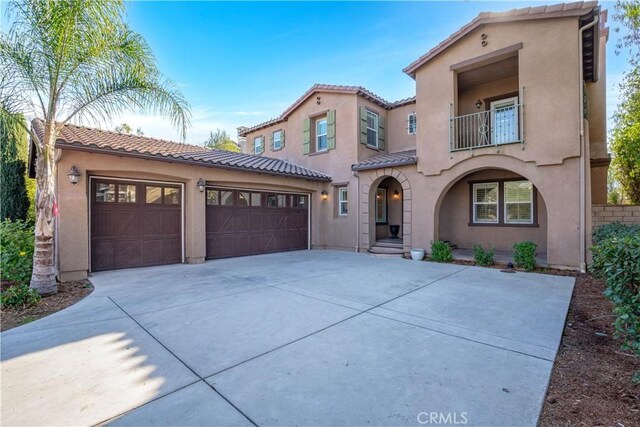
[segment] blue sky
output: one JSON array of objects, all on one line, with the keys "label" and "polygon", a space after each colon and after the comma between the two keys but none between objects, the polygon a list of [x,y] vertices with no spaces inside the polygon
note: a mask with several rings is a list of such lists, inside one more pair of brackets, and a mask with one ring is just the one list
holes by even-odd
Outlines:
[{"label": "blue sky", "polygon": [[[482,11],[502,11],[517,7],[557,3],[528,1],[510,2],[458,1],[444,2],[127,2],[128,19],[132,28],[143,35],[153,50],[162,71],[179,85],[192,107],[193,126],[188,133],[187,142],[201,144],[211,129],[224,128],[235,138],[235,127],[242,125],[252,125],[277,116],[314,83],[361,85],[391,101],[414,95],[414,81],[400,70]],[[160,119],[136,114],[126,114],[115,119],[113,125],[126,120],[133,128],[142,127],[146,135],[170,139],[177,139],[177,131]],[[626,58],[613,54],[617,34],[611,30],[607,58],[610,114],[617,99],[617,84],[626,65]],[[613,2],[602,2],[603,8],[613,10]],[[609,24],[612,29],[616,25],[610,17]]]}]

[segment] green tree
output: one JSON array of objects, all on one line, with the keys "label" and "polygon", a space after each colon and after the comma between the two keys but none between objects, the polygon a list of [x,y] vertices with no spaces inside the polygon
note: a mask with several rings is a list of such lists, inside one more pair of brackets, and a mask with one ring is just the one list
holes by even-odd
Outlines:
[{"label": "green tree", "polygon": [[[640,1],[634,0],[632,1],[617,1],[616,6],[616,13],[614,17],[622,26],[623,35],[620,42],[616,47],[617,52],[627,49],[630,56],[630,69],[625,74],[620,87],[620,102],[614,116],[614,127],[611,134],[611,142],[610,147],[613,154],[612,166],[615,178],[619,183],[625,199],[634,204],[640,204]],[[621,31],[620,27],[616,31]]]},{"label": "green tree", "polygon": [[55,142],[62,126],[72,120],[106,124],[114,117],[126,111],[146,110],[166,117],[177,127],[184,139],[190,116],[188,104],[174,83],[164,77],[159,70],[152,52],[142,37],[130,29],[125,20],[125,6],[122,0],[103,1],[87,0],[15,0],[7,7],[13,23],[8,32],[0,32],[0,114],[13,121],[20,114],[41,117],[45,123],[42,141],[31,135],[36,144],[36,178],[38,191],[36,206],[34,267],[30,285],[43,295],[57,292],[53,257],[55,220],[53,211],[56,180]]},{"label": "green tree", "polygon": [[29,201],[26,184],[27,145],[28,140],[23,117],[21,125],[14,121],[10,121],[0,116],[0,141],[1,145],[0,158],[0,220],[9,219],[13,221],[18,220],[26,220],[29,212]]},{"label": "green tree", "polygon": [[204,146],[208,148],[216,149],[235,152],[240,152],[241,150],[237,143],[231,139],[228,133],[224,130],[216,129],[216,132],[210,131],[210,135],[208,139],[204,141]]},{"label": "green tree", "polygon": [[132,133],[132,129],[130,125],[126,123],[122,123],[122,124],[115,127],[115,131],[121,133],[131,134]]}]

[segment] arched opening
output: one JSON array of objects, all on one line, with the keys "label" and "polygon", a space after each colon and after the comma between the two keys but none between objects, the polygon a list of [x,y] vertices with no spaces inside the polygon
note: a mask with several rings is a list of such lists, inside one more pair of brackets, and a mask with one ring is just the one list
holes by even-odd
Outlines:
[{"label": "arched opening", "polygon": [[393,177],[386,177],[373,189],[374,194],[373,215],[373,219],[375,223],[375,242],[397,243],[402,247],[403,239],[403,189],[399,181]]},{"label": "arched opening", "polygon": [[478,244],[487,249],[492,247],[495,251],[494,261],[499,262],[508,262],[512,260],[513,245],[518,242],[531,241],[537,244],[537,264],[546,266],[547,238],[547,209],[542,195],[530,180],[512,171],[492,168],[475,171],[464,176],[447,189],[439,208],[437,228],[438,239],[447,242],[452,248],[456,259],[473,260],[473,247]]},{"label": "arched opening", "polygon": [[367,214],[362,216],[363,243],[370,253],[401,257],[409,253],[411,245],[411,189],[408,178],[400,171],[392,168],[376,171],[369,177],[369,181],[364,190],[365,197],[362,208]]}]

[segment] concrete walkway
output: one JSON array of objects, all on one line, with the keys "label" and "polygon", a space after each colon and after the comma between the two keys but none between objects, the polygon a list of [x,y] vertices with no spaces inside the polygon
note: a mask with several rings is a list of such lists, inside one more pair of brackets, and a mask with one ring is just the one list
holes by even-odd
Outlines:
[{"label": "concrete walkway", "polygon": [[361,254],[333,251],[304,251],[206,262],[202,264],[125,270],[95,274],[91,278],[96,288],[92,295],[67,310],[1,334],[1,425],[91,425],[105,423],[128,425],[416,425],[434,420],[467,421],[467,425],[536,426],[560,338],[573,286],[573,278],[523,273],[505,274],[498,270],[395,259],[380,259]]}]

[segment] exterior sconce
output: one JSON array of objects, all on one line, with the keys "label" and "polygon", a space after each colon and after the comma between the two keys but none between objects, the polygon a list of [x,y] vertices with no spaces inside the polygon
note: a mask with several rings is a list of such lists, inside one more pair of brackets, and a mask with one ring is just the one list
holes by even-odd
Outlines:
[{"label": "exterior sconce", "polygon": [[67,174],[70,183],[74,185],[78,183],[81,174],[77,166],[73,165]]},{"label": "exterior sconce", "polygon": [[203,179],[201,178],[200,178],[197,183],[197,187],[200,192],[204,192],[205,188],[205,183]]},{"label": "exterior sconce", "polygon": [[395,190],[393,194],[393,198],[395,199],[399,199],[400,198],[400,194],[399,194],[398,190]]},{"label": "exterior sconce", "polygon": [[480,109],[482,105],[482,101],[479,99],[478,99],[475,104],[476,108],[479,109]]},{"label": "exterior sconce", "polygon": [[376,194],[376,199],[379,200],[381,199],[381,196],[378,194]]},{"label": "exterior sconce", "polygon": [[323,190],[321,193],[321,197],[322,201],[326,201],[328,198],[328,194],[327,192]]}]

